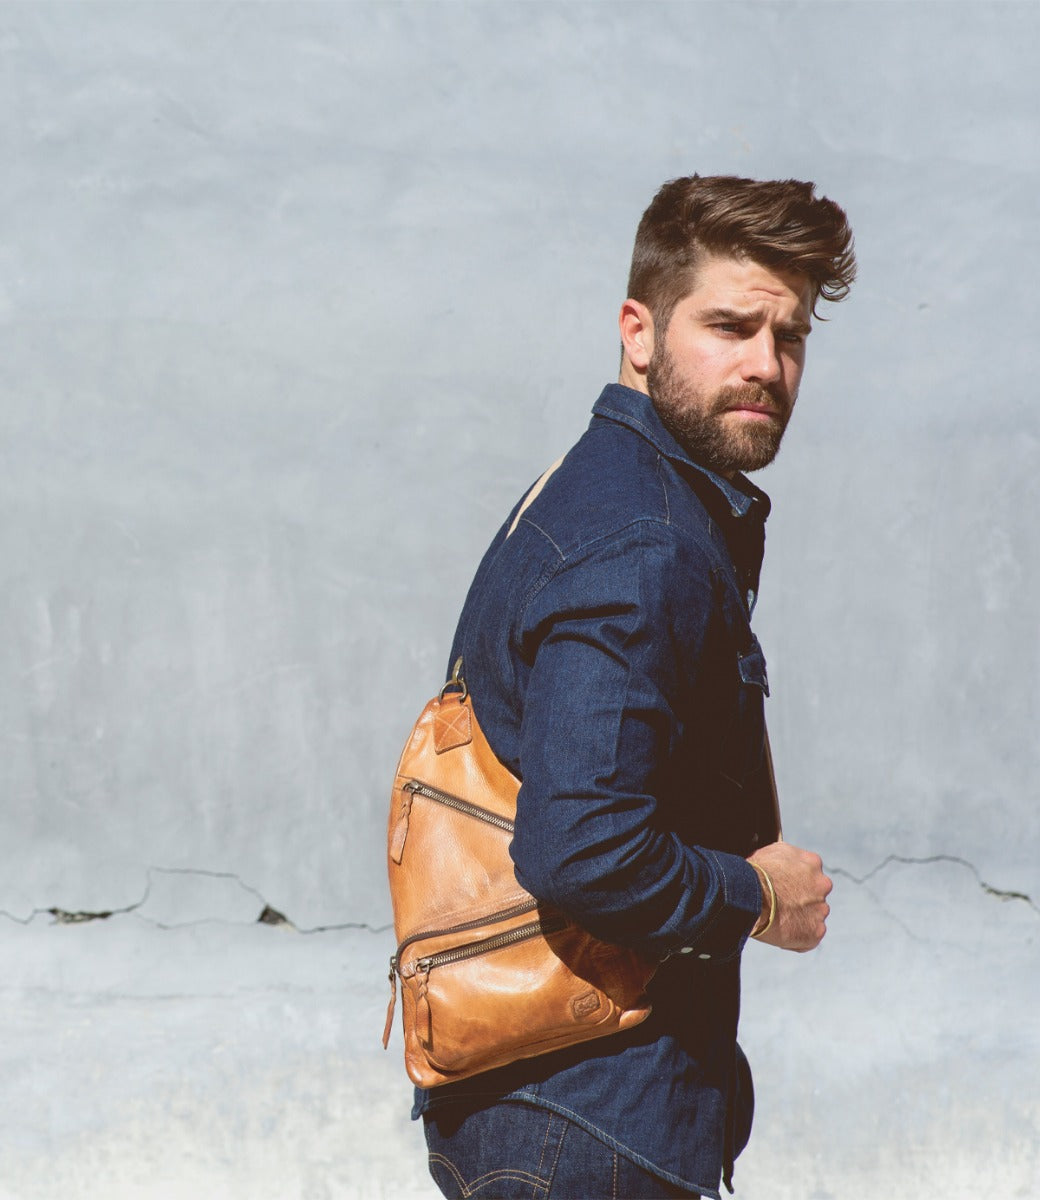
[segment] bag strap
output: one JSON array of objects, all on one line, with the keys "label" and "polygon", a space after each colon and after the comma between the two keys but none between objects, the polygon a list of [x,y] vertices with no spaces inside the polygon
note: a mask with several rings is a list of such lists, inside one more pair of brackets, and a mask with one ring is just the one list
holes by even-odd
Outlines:
[{"label": "bag strap", "polygon": [[507,533],[507,538],[514,532],[527,509],[540,493],[551,476],[561,464],[565,456],[561,456],[549,466],[534,484],[526,495],[511,524]]},{"label": "bag strap", "polygon": [[778,792],[775,775],[774,765],[769,736],[768,728],[764,728],[764,756],[771,801],[772,813],[774,821],[777,841],[783,841],[783,834]]}]

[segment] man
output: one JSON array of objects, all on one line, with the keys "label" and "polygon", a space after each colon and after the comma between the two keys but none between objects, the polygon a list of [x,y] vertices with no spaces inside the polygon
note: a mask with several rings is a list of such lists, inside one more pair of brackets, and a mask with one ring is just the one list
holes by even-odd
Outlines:
[{"label": "man", "polygon": [[459,656],[481,725],[498,757],[522,780],[512,852],[518,882],[604,940],[636,948],[661,964],[649,988],[654,1012],[638,1028],[417,1094],[415,1114],[424,1116],[433,1177],[447,1196],[566,1198],[717,1196],[751,1130],[751,1075],[737,1043],[740,955],[749,935],[790,951],[812,949],[824,935],[830,885],[818,856],[778,840],[762,712],[768,686],[764,656],[751,629],[770,500],[743,476],[772,462],[795,402],[817,302],[844,298],[855,274],[851,234],[843,211],[808,184],[691,176],[664,185],[641,219],[619,324],[623,349],[619,383],[605,387],[585,435],[521,508],[511,514],[480,564],[460,620],[450,661]]}]

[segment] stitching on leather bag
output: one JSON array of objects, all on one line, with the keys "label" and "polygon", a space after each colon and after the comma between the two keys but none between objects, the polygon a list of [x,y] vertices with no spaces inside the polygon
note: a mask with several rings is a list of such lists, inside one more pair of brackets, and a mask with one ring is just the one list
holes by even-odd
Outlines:
[{"label": "stitching on leather bag", "polygon": [[447,712],[443,706],[436,713],[434,723],[434,736],[435,750],[439,754],[469,743],[472,739],[472,730],[470,709],[465,704],[460,704]]}]

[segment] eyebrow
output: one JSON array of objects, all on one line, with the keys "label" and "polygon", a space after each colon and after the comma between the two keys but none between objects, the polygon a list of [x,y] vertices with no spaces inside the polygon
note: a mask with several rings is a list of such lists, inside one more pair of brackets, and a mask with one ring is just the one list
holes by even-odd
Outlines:
[{"label": "eyebrow", "polygon": [[[745,324],[760,320],[762,315],[761,310],[741,310],[723,307],[716,307],[703,310],[697,313],[698,319],[705,323],[714,323],[718,322],[738,324]],[[808,322],[794,320],[789,322],[780,322],[776,327],[782,332],[796,333],[807,336],[811,332],[812,328]]]}]

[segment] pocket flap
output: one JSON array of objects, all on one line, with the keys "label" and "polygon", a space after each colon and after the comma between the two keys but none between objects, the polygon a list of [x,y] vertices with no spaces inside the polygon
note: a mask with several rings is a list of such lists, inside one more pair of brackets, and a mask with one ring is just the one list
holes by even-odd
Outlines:
[{"label": "pocket flap", "polygon": [[757,640],[752,634],[752,644],[748,650],[738,656],[738,666],[741,679],[745,683],[759,686],[767,697],[769,693],[769,688],[765,657]]}]

